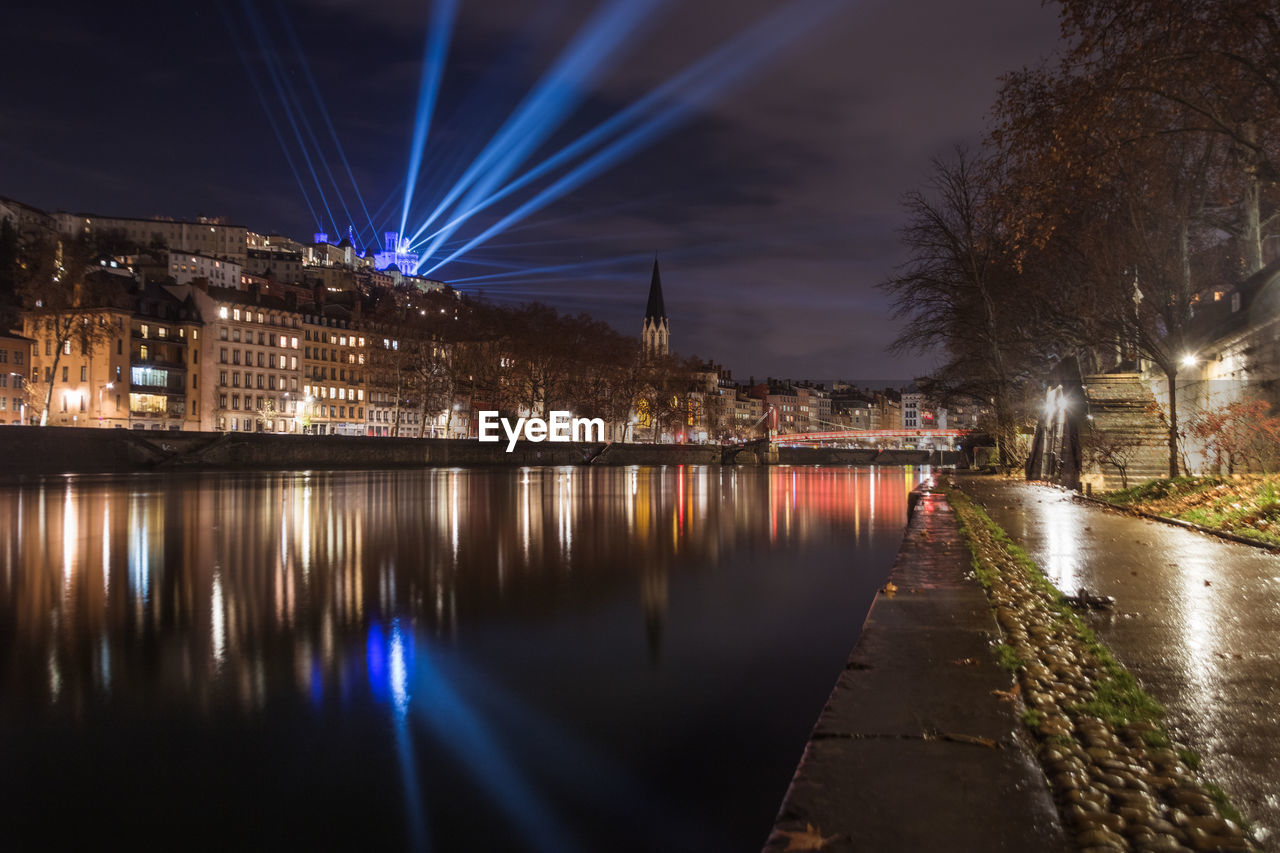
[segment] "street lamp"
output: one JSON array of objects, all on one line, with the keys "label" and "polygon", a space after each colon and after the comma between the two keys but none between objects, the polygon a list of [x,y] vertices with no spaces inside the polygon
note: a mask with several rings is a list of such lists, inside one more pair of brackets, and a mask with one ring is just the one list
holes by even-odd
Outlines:
[{"label": "street lamp", "polygon": [[1188,368],[1193,367],[1198,363],[1198,359],[1196,355],[1192,353],[1185,353],[1181,359],[1181,365]]},{"label": "street lamp", "polygon": [[115,386],[113,382],[108,382],[99,386],[98,395],[98,414],[99,428],[102,424],[102,394],[105,389],[111,389]]}]

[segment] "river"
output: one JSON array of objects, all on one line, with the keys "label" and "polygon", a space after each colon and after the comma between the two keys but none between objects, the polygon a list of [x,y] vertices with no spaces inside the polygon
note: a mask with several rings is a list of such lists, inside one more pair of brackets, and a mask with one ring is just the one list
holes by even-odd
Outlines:
[{"label": "river", "polygon": [[8,849],[80,849],[118,840],[140,849],[601,850],[759,850],[805,743],[901,541],[908,491],[928,469],[856,468],[575,467],[49,477],[0,485],[0,831]]}]

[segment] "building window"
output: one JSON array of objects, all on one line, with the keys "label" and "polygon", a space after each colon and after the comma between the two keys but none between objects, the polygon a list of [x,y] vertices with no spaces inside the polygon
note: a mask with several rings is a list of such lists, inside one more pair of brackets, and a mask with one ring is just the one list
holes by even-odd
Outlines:
[{"label": "building window", "polygon": [[80,368],[80,381],[83,382],[87,381],[88,378],[87,373],[87,366],[83,364]]}]

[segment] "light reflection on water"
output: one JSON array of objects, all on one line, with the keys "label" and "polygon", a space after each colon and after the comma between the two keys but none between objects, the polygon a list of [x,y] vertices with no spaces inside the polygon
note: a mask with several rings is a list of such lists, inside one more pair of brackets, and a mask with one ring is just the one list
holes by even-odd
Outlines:
[{"label": "light reflection on water", "polygon": [[[397,779],[395,797],[370,797],[383,826],[358,837],[394,847],[468,849],[514,842],[531,849],[593,849],[621,820],[631,841],[611,839],[611,848],[709,849],[761,842],[809,730],[901,538],[907,489],[928,470],[834,468],[560,468],[62,478],[0,489],[3,575],[0,579],[0,722],[21,753],[7,770],[39,773],[40,731],[63,748],[92,752],[104,741],[163,717],[179,743],[268,736],[252,760],[290,764],[306,780],[335,772],[327,757],[297,754],[304,736],[327,748],[345,734],[368,747],[358,772]],[[213,757],[201,770],[215,778],[237,776],[237,798],[256,793],[237,759]],[[134,780],[139,772],[98,761],[91,776],[105,785]],[[276,814],[244,831],[270,834],[298,829]],[[160,779],[192,781],[154,755],[149,770]],[[0,810],[41,819],[39,804],[10,799]],[[459,836],[460,812],[483,826]]]}]

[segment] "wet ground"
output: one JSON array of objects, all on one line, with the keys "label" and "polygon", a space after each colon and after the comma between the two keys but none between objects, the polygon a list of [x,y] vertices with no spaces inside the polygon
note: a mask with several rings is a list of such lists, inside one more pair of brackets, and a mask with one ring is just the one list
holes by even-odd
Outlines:
[{"label": "wet ground", "polygon": [[974,476],[959,483],[1020,546],[1024,547],[1062,592],[1072,593],[1081,588],[1117,599],[1113,612],[1088,618],[1109,647],[1167,709],[1170,734],[1201,754],[1205,776],[1221,785],[1240,809],[1259,827],[1264,849],[1280,850],[1280,593],[1280,556],[1168,524],[1122,514],[1081,500],[1062,488]]},{"label": "wet ground", "polygon": [[887,587],[879,593],[857,643],[814,729],[765,849],[766,853],[816,849],[837,853],[857,851],[951,851],[957,853],[1020,851],[1055,853],[1069,849],[1054,803],[1013,704],[998,698],[998,691],[1009,691],[1012,676],[997,664],[989,649],[1000,633],[983,590],[969,574],[969,556],[952,509],[941,496],[925,495],[911,520]]}]

